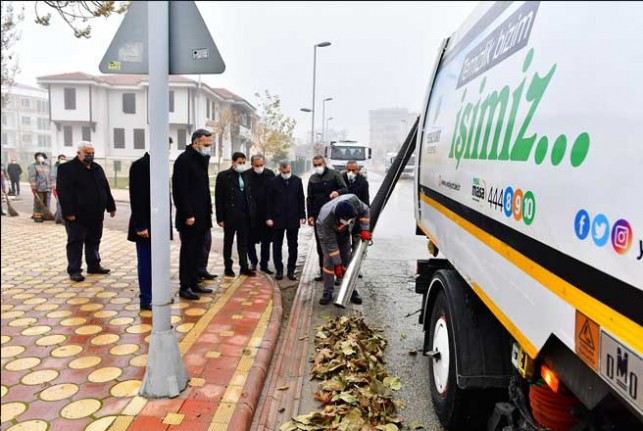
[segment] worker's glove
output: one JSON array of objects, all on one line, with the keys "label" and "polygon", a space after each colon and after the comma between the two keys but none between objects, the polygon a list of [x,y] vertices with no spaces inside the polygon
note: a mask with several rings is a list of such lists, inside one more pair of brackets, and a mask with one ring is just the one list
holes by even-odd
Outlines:
[{"label": "worker's glove", "polygon": [[38,193],[37,189],[32,189],[32,194],[34,194],[34,195]]},{"label": "worker's glove", "polygon": [[57,190],[54,189],[52,192],[55,197],[58,198]]},{"label": "worker's glove", "polygon": [[371,233],[370,232],[366,230],[362,230],[360,235],[362,240],[365,241],[371,241],[372,239]]},{"label": "worker's glove", "polygon": [[339,279],[343,278],[344,273],[344,269],[342,265],[336,265],[334,269],[335,276]]}]

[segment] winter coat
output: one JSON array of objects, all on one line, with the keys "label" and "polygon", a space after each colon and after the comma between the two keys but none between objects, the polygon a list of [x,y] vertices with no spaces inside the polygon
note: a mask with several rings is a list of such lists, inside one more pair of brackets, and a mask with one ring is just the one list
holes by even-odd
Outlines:
[{"label": "winter coat", "polygon": [[250,216],[250,200],[248,194],[248,187],[245,183],[244,190],[242,193],[239,182],[239,178],[240,174],[231,168],[220,172],[217,176],[215,190],[216,217],[217,223],[235,223],[239,217]]},{"label": "winter coat", "polygon": [[251,228],[265,228],[266,215],[267,211],[267,197],[269,182],[275,177],[275,173],[266,167],[261,175],[256,174],[252,168],[242,174],[246,185],[248,196],[250,222]]},{"label": "winter coat", "polygon": [[129,172],[129,192],[131,213],[129,222],[128,235],[127,240],[136,242],[141,241],[149,242],[150,238],[144,238],[138,235],[136,231],[142,231],[147,229],[151,236],[151,215],[150,192],[150,157],[148,152],[145,155],[132,163]]},{"label": "winter coat", "polygon": [[355,210],[356,214],[356,221],[359,225],[361,230],[370,230],[370,212],[369,207],[353,194],[347,194],[334,199],[323,206],[317,218],[316,223],[319,240],[323,250],[331,255],[333,261],[333,265],[339,265],[342,263],[337,240],[337,233],[345,229],[352,230],[352,225],[345,226],[341,224],[339,219],[335,214],[336,206],[341,202],[345,201],[351,204]]},{"label": "winter coat", "polygon": [[306,218],[305,205],[305,200],[302,180],[297,176],[293,175],[286,181],[279,175],[271,180],[268,192],[267,220],[273,220],[273,229],[292,229],[300,226],[300,220]]},{"label": "winter coat", "polygon": [[[174,164],[172,179],[172,193],[176,211],[175,224],[178,231],[186,231],[191,229],[197,231],[205,231],[212,227],[212,201],[210,189],[208,172],[209,156],[204,156],[190,145],[186,147],[185,151],[178,156]],[[195,217],[195,223],[191,226],[186,225],[186,219]]]},{"label": "winter coat", "polygon": [[321,175],[313,174],[309,179],[307,191],[307,205],[308,217],[317,218],[322,206],[331,200],[330,195],[333,191],[337,191],[341,195],[348,193],[347,187],[341,175],[338,171],[326,167]]},{"label": "winter coat", "polygon": [[23,171],[22,170],[21,166],[17,163],[10,163],[7,168],[7,173],[9,177],[10,180],[15,182],[19,181],[21,175]]},{"label": "winter coat", "polygon": [[348,178],[347,172],[344,172],[342,176],[348,188],[348,193],[356,195],[361,201],[367,205],[370,205],[369,184],[367,180],[362,174],[358,174],[351,183]]},{"label": "winter coat", "polygon": [[93,162],[88,169],[76,156],[73,160],[59,166],[56,181],[58,198],[62,211],[62,217],[75,216],[77,222],[98,222],[103,220],[105,212],[111,212],[116,210],[115,204],[108,181],[101,166]]}]

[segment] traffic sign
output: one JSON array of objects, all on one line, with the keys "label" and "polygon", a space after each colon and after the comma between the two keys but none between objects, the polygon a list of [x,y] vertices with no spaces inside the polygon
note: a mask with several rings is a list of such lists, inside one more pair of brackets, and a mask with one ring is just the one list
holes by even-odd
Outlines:
[{"label": "traffic sign", "polygon": [[[169,1],[169,74],[219,74],[224,72],[225,64],[217,48],[197,7],[193,1]],[[148,8],[152,3],[141,1],[137,1],[132,3],[99,66],[99,70],[103,73],[118,74],[149,74],[148,55],[149,46],[147,38],[148,30]]]}]

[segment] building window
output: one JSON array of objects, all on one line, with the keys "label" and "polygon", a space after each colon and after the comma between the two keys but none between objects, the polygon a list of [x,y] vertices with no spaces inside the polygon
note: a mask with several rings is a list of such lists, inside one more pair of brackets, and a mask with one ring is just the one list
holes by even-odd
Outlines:
[{"label": "building window", "polygon": [[134,129],[134,149],[145,149],[145,129]]},{"label": "building window", "polygon": [[26,108],[30,108],[30,99],[26,98],[21,98],[21,107]]},{"label": "building window", "polygon": [[30,134],[25,134],[23,135],[22,136],[22,143],[25,144],[29,144],[29,146],[32,142],[32,135]]},{"label": "building window", "polygon": [[73,146],[73,139],[72,126],[64,126],[63,128],[64,146],[69,147]]},{"label": "building window", "polygon": [[37,128],[40,130],[47,130],[48,128],[48,119],[40,117],[38,117],[37,120]]},{"label": "building window", "polygon": [[24,125],[28,126],[31,125],[31,117],[26,116],[22,116],[21,119],[21,124]]},{"label": "building window", "polygon": [[46,113],[48,110],[48,102],[46,101],[38,100],[37,103],[37,111],[40,113]]},{"label": "building window", "polygon": [[211,114],[212,115],[211,118],[212,120],[216,120],[216,110],[215,108],[216,106],[214,101],[212,101]]},{"label": "building window", "polygon": [[90,126],[83,126],[81,130],[82,134],[82,140],[85,141],[91,142],[91,130]]},{"label": "building window", "polygon": [[3,113],[1,116],[1,124],[4,126],[8,125],[7,124],[7,116]]},{"label": "building window", "polygon": [[136,112],[136,101],[135,94],[133,93],[123,93],[123,112],[129,114],[135,114]]},{"label": "building window", "polygon": [[177,134],[177,146],[179,150],[184,150],[187,144],[187,133],[186,129],[178,129]]},{"label": "building window", "polygon": [[206,118],[210,119],[210,108],[211,110],[210,100],[208,99],[206,99]]},{"label": "building window", "polygon": [[51,143],[51,137],[47,135],[38,135],[38,146],[41,147],[50,147]]},{"label": "building window", "polygon": [[169,91],[169,112],[174,112],[174,95],[175,95],[174,91]]},{"label": "building window", "polygon": [[76,108],[76,89],[74,88],[64,88],[64,109],[67,110],[75,110]]},{"label": "building window", "polygon": [[125,147],[125,129],[123,128],[114,128],[114,148],[119,149],[124,149]]}]

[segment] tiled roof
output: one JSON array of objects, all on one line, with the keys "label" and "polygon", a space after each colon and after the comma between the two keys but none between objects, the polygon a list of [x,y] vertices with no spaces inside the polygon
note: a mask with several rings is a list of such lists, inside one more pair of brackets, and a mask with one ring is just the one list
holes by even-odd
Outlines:
[{"label": "tiled roof", "polygon": [[[103,82],[112,85],[137,85],[148,80],[148,75],[129,74],[107,75],[96,76],[82,72],[71,72],[73,73],[68,73],[44,76],[38,77],[38,80],[48,81],[57,80],[75,80],[86,81]],[[169,75],[169,81],[177,83],[181,82],[186,83],[197,83],[193,80],[179,75]]]}]

